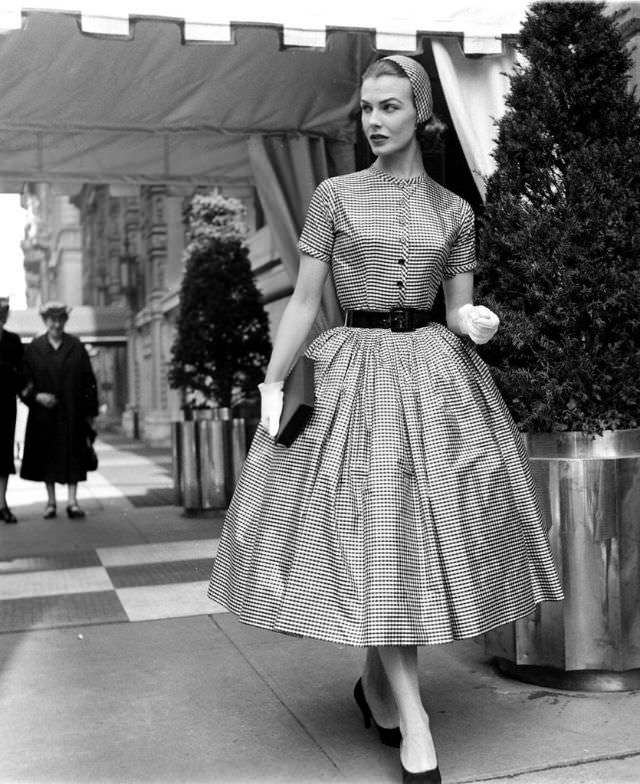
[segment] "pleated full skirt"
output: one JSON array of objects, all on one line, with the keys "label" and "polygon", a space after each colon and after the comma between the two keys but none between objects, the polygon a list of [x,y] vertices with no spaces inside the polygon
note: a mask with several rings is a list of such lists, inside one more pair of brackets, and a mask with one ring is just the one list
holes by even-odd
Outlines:
[{"label": "pleated full skirt", "polygon": [[277,445],[259,426],[228,512],[210,583],[209,596],[239,616],[241,621],[276,631],[357,646],[433,644],[471,637],[532,612],[538,602],[563,598],[521,438],[485,366],[471,346],[438,323],[410,333],[340,327],[321,334],[306,352],[315,360],[316,406],[311,422],[290,448]]}]

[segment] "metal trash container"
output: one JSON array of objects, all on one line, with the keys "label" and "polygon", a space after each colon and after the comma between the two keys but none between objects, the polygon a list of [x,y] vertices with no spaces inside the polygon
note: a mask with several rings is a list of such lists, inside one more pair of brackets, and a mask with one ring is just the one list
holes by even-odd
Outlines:
[{"label": "metal trash container", "polygon": [[556,688],[595,691],[631,690],[640,688],[640,541],[638,523],[640,516],[640,429],[607,432],[600,436],[592,437],[577,433],[527,434],[525,439],[556,563],[560,570],[565,592],[565,601],[543,603],[529,616],[485,634],[486,652],[496,657],[498,666],[504,673],[522,680]]},{"label": "metal trash container", "polygon": [[197,423],[198,428],[199,453],[198,458],[201,493],[201,509],[217,509],[226,508],[228,501],[227,486],[229,471],[228,465],[229,461],[229,422],[220,418],[219,410],[211,412],[211,418],[202,419]]},{"label": "metal trash container", "polygon": [[181,477],[182,473],[181,462],[182,464],[181,453],[181,432],[183,422],[174,420],[171,424],[171,438],[172,460],[172,473],[174,493],[174,505],[181,506],[183,501]]},{"label": "metal trash container", "polygon": [[175,424],[179,425],[177,442],[179,450],[178,460],[180,497],[182,505],[188,510],[198,509],[200,505],[200,492],[198,470],[198,440],[197,423],[193,421],[184,421]]},{"label": "metal trash container", "polygon": [[250,447],[256,432],[259,421],[259,418],[245,416],[233,418],[231,422],[230,451],[230,474],[229,499],[232,496],[241,474]]},{"label": "metal trash container", "polygon": [[245,418],[235,418],[230,421],[230,464],[228,488],[229,500],[232,496],[242,471],[247,451],[247,430]]},{"label": "metal trash container", "polygon": [[230,408],[219,408],[193,411],[194,420],[176,421],[172,423],[172,449],[175,502],[188,510],[203,509],[222,509],[228,506],[243,467],[250,440],[254,437],[258,419],[232,418]]}]

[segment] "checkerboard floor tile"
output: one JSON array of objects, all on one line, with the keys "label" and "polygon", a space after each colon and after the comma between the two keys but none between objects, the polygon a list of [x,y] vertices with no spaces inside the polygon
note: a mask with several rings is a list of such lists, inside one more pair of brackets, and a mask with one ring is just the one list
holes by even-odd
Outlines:
[{"label": "checkerboard floor tile", "polygon": [[225,612],[224,608],[207,598],[208,580],[197,582],[167,585],[148,586],[118,589],[117,595],[130,621],[154,620],[158,619]]},{"label": "checkerboard floor tile", "polygon": [[63,595],[110,590],[113,586],[105,569],[101,567],[94,567],[31,572],[3,575],[0,584],[0,599],[24,598],[52,595]]},{"label": "checkerboard floor tile", "polygon": [[12,632],[68,626],[85,625],[101,623],[127,622],[129,619],[116,593],[111,590],[65,595],[32,597],[0,601],[0,632]]},{"label": "checkerboard floor tile", "polygon": [[148,620],[225,612],[223,608],[206,597],[209,576],[217,548],[218,539],[206,539],[120,547],[100,548],[90,551],[0,560],[0,632],[12,632],[37,628]]},{"label": "checkerboard floor tile", "polygon": [[102,565],[106,567],[123,566],[131,564],[156,563],[208,557],[213,559],[217,551],[218,539],[213,539],[179,541],[127,546],[98,548],[96,552]]},{"label": "checkerboard floor tile", "polygon": [[79,567],[104,566],[95,550],[89,551],[76,551],[54,555],[16,558],[5,560],[0,560],[0,574],[42,571]]},{"label": "checkerboard floor tile", "polygon": [[205,559],[192,559],[181,561],[138,564],[110,567],[108,573],[113,585],[116,589],[143,586],[183,583],[208,580],[213,564],[213,558]]}]

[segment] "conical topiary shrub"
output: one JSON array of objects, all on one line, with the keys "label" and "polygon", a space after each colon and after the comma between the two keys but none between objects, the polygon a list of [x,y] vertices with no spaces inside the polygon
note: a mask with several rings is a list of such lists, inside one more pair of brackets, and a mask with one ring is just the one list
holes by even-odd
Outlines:
[{"label": "conical topiary shrub", "polygon": [[232,405],[255,394],[256,386],[263,377],[271,346],[267,316],[255,285],[245,242],[244,206],[237,200],[213,193],[194,195],[187,212],[188,242],[184,252],[185,270],[180,293],[180,307],[169,375],[171,387],[184,390],[187,405],[196,408]]},{"label": "conical topiary shrub", "polygon": [[498,168],[488,181],[486,210],[480,221],[477,297],[501,315],[502,328],[482,352],[520,429],[533,432],[573,430],[588,433],[637,427],[640,419],[640,119],[638,102],[627,86],[631,59],[624,47],[614,18],[603,15],[603,3],[538,3],[531,8],[522,27],[519,46],[524,59],[512,77],[505,116],[499,122],[495,156]]}]

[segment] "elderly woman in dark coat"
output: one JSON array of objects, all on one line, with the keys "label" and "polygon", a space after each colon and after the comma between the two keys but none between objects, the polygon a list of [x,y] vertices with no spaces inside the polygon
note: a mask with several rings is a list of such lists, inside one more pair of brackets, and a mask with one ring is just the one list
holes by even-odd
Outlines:
[{"label": "elderly woman in dark coat", "polygon": [[0,297],[0,519],[7,523],[16,523],[17,519],[7,505],[6,494],[9,475],[15,473],[14,456],[14,448],[16,413],[16,397],[21,387],[21,379],[23,350],[20,337],[4,328],[9,312],[9,298]]},{"label": "elderly woman in dark coat", "polygon": [[26,386],[23,398],[29,407],[21,474],[23,478],[46,483],[48,501],[44,514],[46,520],[57,515],[55,483],[68,484],[68,499],[67,514],[69,518],[80,518],[86,515],[77,502],[77,483],[86,480],[87,465],[86,460],[88,434],[92,432],[92,422],[97,413],[98,405],[95,378],[87,352],[80,341],[63,330],[70,310],[63,303],[49,302],[42,306],[41,313],[47,329],[46,333],[33,340],[25,349],[24,368]]}]

